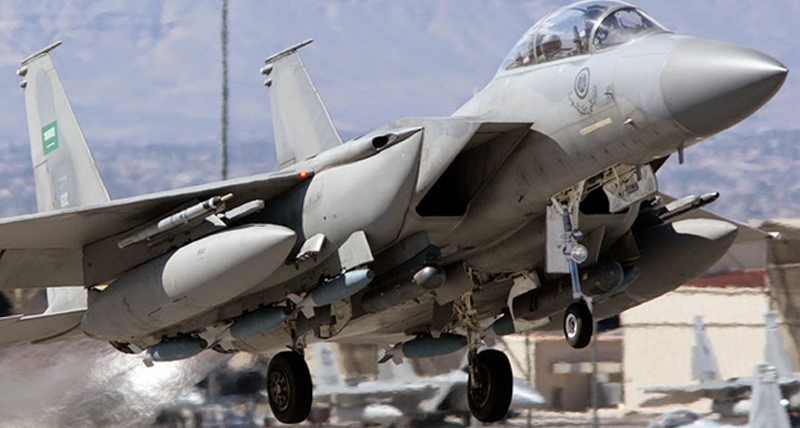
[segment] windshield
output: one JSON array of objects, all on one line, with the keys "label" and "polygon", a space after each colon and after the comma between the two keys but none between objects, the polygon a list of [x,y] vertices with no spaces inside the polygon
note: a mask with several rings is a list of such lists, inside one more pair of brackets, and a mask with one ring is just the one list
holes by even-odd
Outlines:
[{"label": "windshield", "polygon": [[595,49],[599,50],[623,44],[651,33],[665,30],[642,12],[634,8],[627,8],[613,12],[603,20],[601,25],[597,29],[593,42]]},{"label": "windshield", "polygon": [[510,70],[535,64],[539,64],[584,54],[622,44],[656,31],[665,31],[662,27],[644,13],[629,5],[614,1],[585,1],[565,7],[544,18],[532,27],[518,42],[505,59],[500,70]]}]

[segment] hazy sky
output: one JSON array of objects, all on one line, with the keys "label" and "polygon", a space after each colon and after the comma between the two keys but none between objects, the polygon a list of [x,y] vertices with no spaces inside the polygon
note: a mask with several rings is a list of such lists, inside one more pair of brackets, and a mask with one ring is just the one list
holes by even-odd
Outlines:
[{"label": "hazy sky", "polygon": [[[402,116],[448,115],[491,78],[502,58],[524,31],[545,14],[568,2],[551,0],[519,1],[404,0],[399,1],[276,1],[230,0],[231,133],[234,140],[272,139],[267,95],[258,71],[267,55],[311,36],[317,40],[301,54],[334,119],[345,135],[367,131]],[[90,145],[123,142],[188,143],[218,139],[219,131],[220,52],[219,48],[220,0],[127,1],[60,0],[56,1],[3,0],[0,4],[0,139],[27,139],[23,97],[15,71],[21,58],[58,39],[65,43],[52,55]],[[800,3],[796,0],[750,0],[678,1],[644,0],[637,3],[667,27],[677,32],[747,45],[777,57],[793,69],[800,70],[799,42],[792,30],[800,20]],[[756,116],[738,128],[743,132],[774,128],[796,128],[800,83],[792,72],[783,91]]]}]

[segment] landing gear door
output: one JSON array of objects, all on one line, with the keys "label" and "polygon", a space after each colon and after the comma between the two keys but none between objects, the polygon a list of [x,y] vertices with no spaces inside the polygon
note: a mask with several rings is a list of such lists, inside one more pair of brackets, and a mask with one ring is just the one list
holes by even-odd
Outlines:
[{"label": "landing gear door", "polygon": [[564,223],[560,210],[552,204],[547,207],[546,222],[546,272],[549,274],[564,274],[569,273],[568,259],[564,255],[564,236],[565,232]]},{"label": "landing gear door", "polygon": [[609,201],[609,211],[612,213],[617,213],[655,194],[658,190],[656,178],[651,166],[646,164],[633,172],[620,175],[602,187]]}]

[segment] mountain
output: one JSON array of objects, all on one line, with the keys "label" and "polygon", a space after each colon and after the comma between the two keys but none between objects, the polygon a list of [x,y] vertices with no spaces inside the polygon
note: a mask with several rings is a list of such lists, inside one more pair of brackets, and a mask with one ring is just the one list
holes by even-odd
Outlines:
[{"label": "mountain", "polygon": [[671,159],[658,175],[660,189],[669,194],[680,196],[718,191],[722,194],[720,199],[709,207],[711,211],[741,221],[800,217],[800,130],[788,131],[773,131],[751,134],[742,134],[726,132],[686,150],[686,164],[678,165],[677,159]]},{"label": "mountain", "polygon": [[[685,165],[678,165],[676,155],[657,173],[661,190],[675,197],[719,191],[722,197],[708,208],[714,212],[740,221],[757,220],[800,216],[800,129],[746,134],[727,132],[687,149]],[[218,148],[214,140],[189,144],[166,143],[132,144],[121,143],[114,146],[93,146],[94,155],[113,199],[209,182],[218,180],[220,168]],[[0,143],[3,155],[0,159],[0,217],[35,212],[35,196],[27,142]],[[235,141],[230,144],[230,170],[233,178],[275,170],[275,158],[272,145],[266,141]]]}]

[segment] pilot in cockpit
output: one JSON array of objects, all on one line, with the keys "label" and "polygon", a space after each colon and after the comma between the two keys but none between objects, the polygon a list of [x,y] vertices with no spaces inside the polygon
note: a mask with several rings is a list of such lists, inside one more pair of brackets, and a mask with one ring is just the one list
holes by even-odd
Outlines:
[{"label": "pilot in cockpit", "polygon": [[573,26],[573,32],[576,49],[574,54],[584,54],[589,52],[589,39],[592,31],[598,19],[603,15],[606,10],[606,6],[589,6],[586,10],[583,19],[584,23],[583,28],[578,28],[578,26]]},{"label": "pilot in cockpit", "polygon": [[593,0],[578,3],[565,7],[542,19],[526,33],[508,55],[501,66],[503,70],[510,70],[582,55],[586,55],[629,42],[655,32],[667,31],[643,12],[632,6],[621,2],[605,0]]},{"label": "pilot in cockpit", "polygon": [[547,34],[540,34],[539,39],[536,44],[536,56],[546,61],[552,60],[562,49],[562,43],[560,38],[555,34],[549,33]]}]

